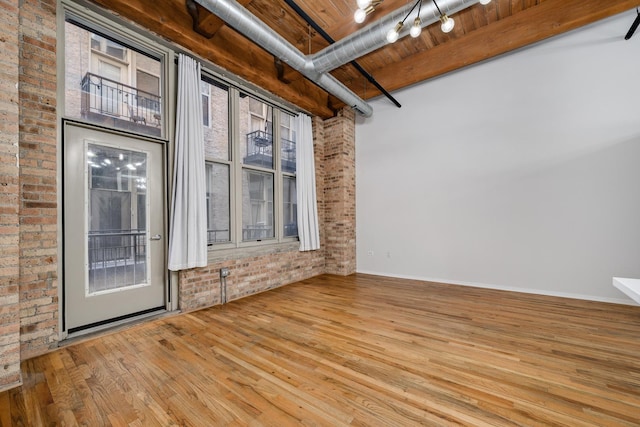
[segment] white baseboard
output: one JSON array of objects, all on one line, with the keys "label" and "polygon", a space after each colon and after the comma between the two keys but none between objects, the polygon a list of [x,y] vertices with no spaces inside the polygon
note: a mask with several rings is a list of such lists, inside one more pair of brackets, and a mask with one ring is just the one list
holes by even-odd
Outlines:
[{"label": "white baseboard", "polygon": [[423,277],[407,275],[402,275],[363,270],[357,269],[357,273],[376,275],[380,276],[396,278],[440,283],[490,289],[524,293],[541,295],[559,297],[592,301],[635,306],[639,304],[630,299],[607,298],[590,295],[558,292],[538,289],[511,287],[490,284],[462,281],[456,281],[448,279]]}]

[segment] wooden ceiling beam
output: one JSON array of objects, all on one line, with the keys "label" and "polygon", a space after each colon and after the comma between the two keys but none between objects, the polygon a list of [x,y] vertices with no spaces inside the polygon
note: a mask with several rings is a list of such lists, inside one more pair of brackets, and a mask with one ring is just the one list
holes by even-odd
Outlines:
[{"label": "wooden ceiling beam", "polygon": [[[547,0],[537,5],[480,28],[465,35],[403,59],[401,63],[393,63],[371,71],[377,80],[388,90],[396,90],[481,61],[497,56],[542,40],[577,28],[634,8],[640,5],[640,0]],[[372,87],[365,98],[369,98],[379,95],[379,91]],[[621,28],[621,41],[624,35]]]},{"label": "wooden ceiling beam", "polygon": [[226,25],[219,27],[211,40],[191,30],[193,22],[187,8],[185,0],[158,0],[151,2],[144,0],[91,0],[96,4],[119,15],[168,40],[187,49],[238,76],[282,98],[315,115],[325,118],[334,117],[335,111],[329,106],[329,94],[305,78],[295,79],[288,83],[279,80],[273,56]]},{"label": "wooden ceiling beam", "polygon": [[186,0],[187,9],[193,21],[193,30],[199,34],[207,38],[212,38],[224,24],[224,21],[211,13],[193,0]]},{"label": "wooden ceiling beam", "polygon": [[[225,22],[193,0],[185,0],[186,2],[187,9],[193,20],[193,25],[192,27],[194,31],[208,38],[212,38],[225,24]],[[244,6],[249,5],[253,0],[240,0],[237,2]]]}]

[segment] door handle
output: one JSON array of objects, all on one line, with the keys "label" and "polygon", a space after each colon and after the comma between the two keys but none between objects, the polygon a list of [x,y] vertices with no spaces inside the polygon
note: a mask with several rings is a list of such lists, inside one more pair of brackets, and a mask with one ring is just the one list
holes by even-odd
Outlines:
[{"label": "door handle", "polygon": [[156,235],[150,237],[150,240],[161,240],[162,236],[160,234],[156,234]]}]

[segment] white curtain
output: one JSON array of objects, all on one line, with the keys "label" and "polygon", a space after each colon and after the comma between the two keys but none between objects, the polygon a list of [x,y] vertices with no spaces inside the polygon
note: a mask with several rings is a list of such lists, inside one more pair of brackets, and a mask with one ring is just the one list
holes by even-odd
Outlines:
[{"label": "white curtain", "polygon": [[311,118],[305,114],[302,113],[297,116],[295,125],[297,138],[296,145],[296,175],[297,197],[298,232],[300,243],[300,251],[305,251],[316,250],[320,248],[320,243],[317,208],[314,151],[313,142],[312,123]]},{"label": "white curtain", "polygon": [[200,85],[201,66],[197,61],[180,53],[178,63],[178,82],[174,168],[169,244],[169,269],[173,271],[206,266],[207,261],[206,185],[202,114],[202,103]]}]

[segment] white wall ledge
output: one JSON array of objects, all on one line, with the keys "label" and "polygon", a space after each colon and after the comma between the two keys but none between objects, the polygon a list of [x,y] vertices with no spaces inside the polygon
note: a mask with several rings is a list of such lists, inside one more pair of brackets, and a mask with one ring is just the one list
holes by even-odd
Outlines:
[{"label": "white wall ledge", "polygon": [[613,277],[613,285],[634,300],[636,303],[640,304],[640,279],[623,278]]}]

